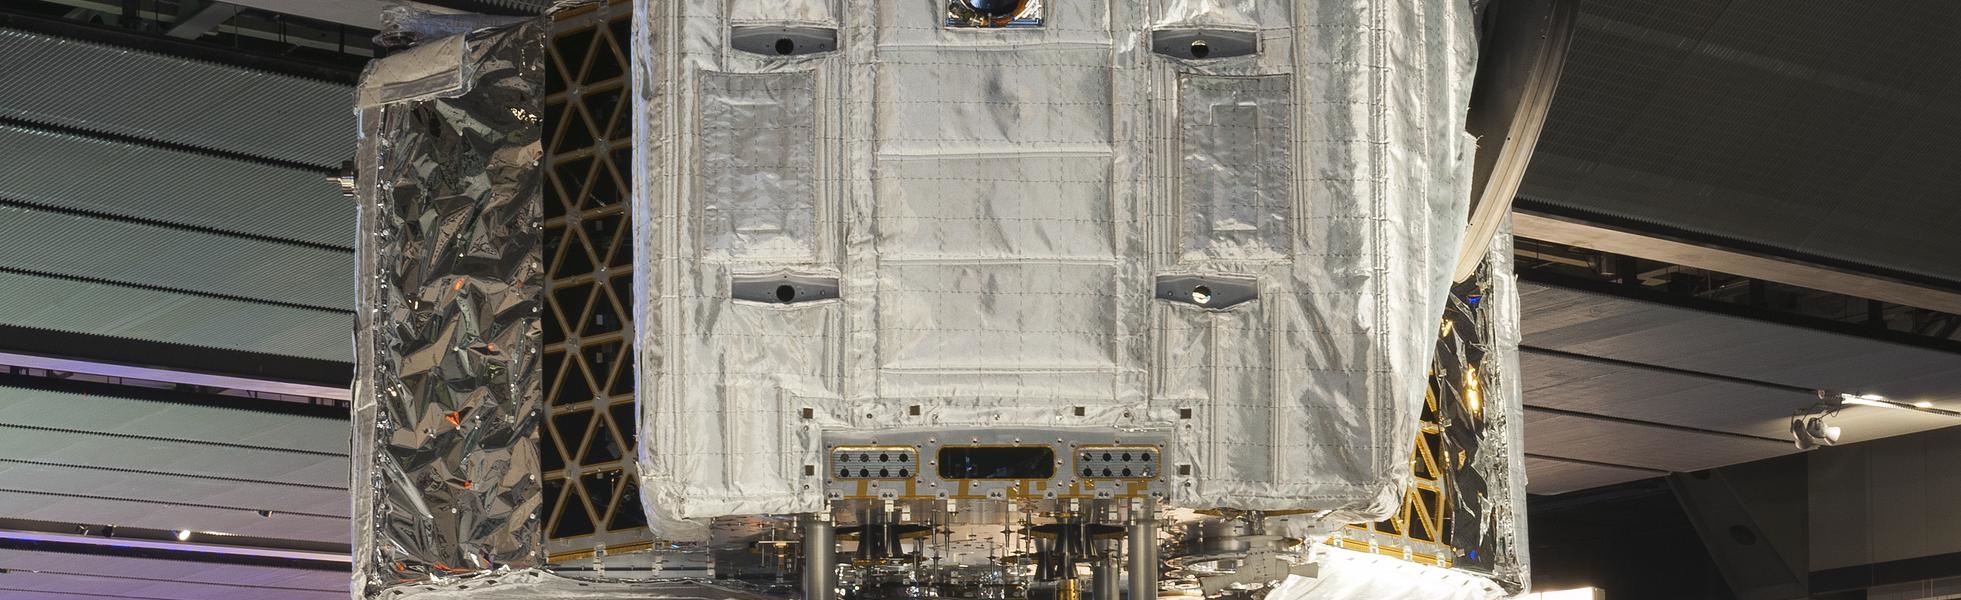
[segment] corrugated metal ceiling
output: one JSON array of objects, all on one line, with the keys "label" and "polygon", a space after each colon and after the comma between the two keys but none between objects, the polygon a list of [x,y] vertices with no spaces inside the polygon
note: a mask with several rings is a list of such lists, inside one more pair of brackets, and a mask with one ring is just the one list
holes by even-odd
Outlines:
[{"label": "corrugated metal ceiling", "polygon": [[10,600],[76,600],[78,594],[102,596],[180,600],[346,600],[348,574],[262,566],[212,564],[156,559],[107,557],[0,549],[0,564],[11,570],[0,581],[0,590]]},{"label": "corrugated metal ceiling", "polygon": [[349,360],[352,344],[352,320],[349,313],[301,308],[89,282],[0,272],[0,322],[27,327],[157,341],[168,343],[340,361]]},{"label": "corrugated metal ceiling", "polygon": [[[171,150],[9,126],[0,126],[0,151],[8,159],[0,162],[0,198],[114,215],[351,248],[353,244],[354,205],[314,172],[236,160],[221,159]],[[295,120],[305,120],[307,115],[293,114]],[[326,120],[327,115],[312,115],[314,119]]]},{"label": "corrugated metal ceiling", "polygon": [[6,267],[26,270],[302,305],[342,311],[351,303],[352,255],[346,252],[132,222],[109,221],[93,217],[0,205],[0,255],[8,256]]},{"label": "corrugated metal ceiling", "polygon": [[[1879,393],[1907,400],[1961,401],[1961,355],[1930,349],[1546,285],[1525,282],[1520,285],[1524,350],[1521,362],[1527,418],[1528,469],[1532,494],[1554,494],[1659,475],[1653,470],[1688,471],[1740,463],[1799,451],[1784,439],[1791,414],[1817,402],[1807,388]],[[1956,425],[1949,419],[1906,411],[1855,407],[1843,411],[1833,422],[1845,428],[1848,443]],[[1572,416],[1576,411],[1606,418]]]},{"label": "corrugated metal ceiling", "polygon": [[1951,149],[1961,134],[1961,75],[1961,3],[1792,3],[1780,0],[1584,0],[1568,66],[1520,196],[1561,207],[1654,223],[1835,259],[1961,282],[1961,235],[1961,202],[1954,202],[1953,181],[1961,180],[1961,154]]},{"label": "corrugated metal ceiling", "polygon": [[110,396],[0,386],[0,516],[38,520],[202,531],[327,542],[348,541],[347,456],[350,432],[345,420],[271,413]]},{"label": "corrugated metal ceiling", "polygon": [[352,157],[354,134],[351,90],[348,86],[177,58],[0,28],[0,57],[4,57],[8,84],[0,87],[0,116],[205,148],[222,149],[278,160],[332,167]]},{"label": "corrugated metal ceiling", "polygon": [[352,154],[354,131],[348,86],[0,28],[0,54],[7,64],[8,85],[0,88],[0,322],[43,329],[344,362],[350,357],[353,207],[323,175]]}]

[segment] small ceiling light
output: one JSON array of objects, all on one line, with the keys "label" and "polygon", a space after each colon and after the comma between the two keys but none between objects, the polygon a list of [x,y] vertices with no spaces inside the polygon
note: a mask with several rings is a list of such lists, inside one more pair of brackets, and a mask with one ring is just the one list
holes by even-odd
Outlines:
[{"label": "small ceiling light", "polygon": [[[1910,402],[1887,399],[1881,396],[1873,394],[1858,395],[1846,394],[1838,394],[1839,405],[1856,405],[1905,410],[1951,417],[1961,417],[1961,411],[1956,411],[1935,407],[1931,401],[1922,401]],[[1821,392],[1819,397],[1824,398],[1825,394]]]},{"label": "small ceiling light", "polygon": [[1827,425],[1822,416],[1815,416],[1808,419],[1806,425],[1806,432],[1826,445],[1834,444],[1840,439],[1842,432],[1842,427]]},{"label": "small ceiling light", "polygon": [[1790,424],[1790,432],[1794,443],[1799,450],[1809,450],[1816,447],[1834,445],[1841,439],[1843,431],[1841,427],[1830,425],[1826,419],[1836,414],[1838,407],[1827,405],[1820,405],[1793,415]]},{"label": "small ceiling light", "polygon": [[1805,430],[1803,419],[1795,417],[1790,422],[1790,433],[1795,446],[1800,450],[1809,450],[1816,447],[1811,437]]},{"label": "small ceiling light", "polygon": [[188,530],[180,530],[176,532],[176,539],[179,541],[188,541],[193,533]]},{"label": "small ceiling light", "polygon": [[1888,401],[1881,397],[1874,395],[1855,396],[1848,394],[1840,394],[1840,404],[1847,405],[1855,405],[1868,406],[1882,408],[1905,408],[1904,404]]}]

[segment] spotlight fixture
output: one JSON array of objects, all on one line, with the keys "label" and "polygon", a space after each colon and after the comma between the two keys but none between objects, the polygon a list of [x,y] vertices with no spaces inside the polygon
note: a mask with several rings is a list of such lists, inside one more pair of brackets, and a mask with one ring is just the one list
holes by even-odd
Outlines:
[{"label": "spotlight fixture", "polygon": [[1828,424],[1828,420],[1849,406],[1862,406],[1911,411],[1940,416],[1961,417],[1961,412],[1937,407],[1928,401],[1909,402],[1894,400],[1875,394],[1856,394],[1817,390],[1818,403],[1793,415],[1790,424],[1790,430],[1793,441],[1800,450],[1808,450],[1816,447],[1833,445],[1841,438],[1842,428]]},{"label": "spotlight fixture", "polygon": [[1808,450],[1816,447],[1834,445],[1841,437],[1843,428],[1828,424],[1826,419],[1837,412],[1834,410],[1824,412],[1802,412],[1793,416],[1790,425],[1790,429],[1795,446],[1801,450]]}]

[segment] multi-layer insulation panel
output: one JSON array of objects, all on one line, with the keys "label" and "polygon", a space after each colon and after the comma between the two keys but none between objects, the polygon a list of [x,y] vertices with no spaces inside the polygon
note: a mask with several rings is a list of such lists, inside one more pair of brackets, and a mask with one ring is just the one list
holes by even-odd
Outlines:
[{"label": "multi-layer insulation panel", "polygon": [[636,3],[636,327],[642,436],[639,473],[657,534],[696,537],[708,516],[824,511],[831,472],[827,448],[880,435],[995,440],[1003,430],[1100,445],[1143,439],[1164,449],[1156,484],[1175,506],[1324,510],[1349,521],[1384,517],[1398,506],[1451,265],[1465,220],[1472,144],[1462,126],[1474,55],[1467,5],[1410,0],[1299,0],[1023,2],[997,18],[972,13],[972,3],[919,0],[641,0]]}]

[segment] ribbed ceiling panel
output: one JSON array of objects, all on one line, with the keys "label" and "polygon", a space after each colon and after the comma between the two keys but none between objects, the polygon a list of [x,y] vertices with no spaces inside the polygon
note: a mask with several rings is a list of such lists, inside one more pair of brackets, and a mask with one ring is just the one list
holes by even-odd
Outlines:
[{"label": "ribbed ceiling panel", "polygon": [[541,12],[553,5],[556,0],[483,0],[493,5],[514,9],[537,12]]},{"label": "ribbed ceiling panel", "polygon": [[0,500],[0,513],[11,517],[70,522],[116,524],[334,542],[347,541],[347,429],[345,421],[89,396],[0,388]]},{"label": "ribbed ceiling panel", "polygon": [[[45,463],[236,478],[260,481],[318,486],[347,486],[349,481],[349,459],[344,456],[332,456],[214,445],[196,442],[165,441],[107,434],[84,434],[65,431],[0,426],[0,455],[9,459]],[[16,518],[24,515],[1,513]]]},{"label": "ribbed ceiling panel", "polygon": [[352,253],[129,222],[108,221],[92,217],[0,206],[0,266],[27,270],[327,308],[351,309],[353,277]]},{"label": "ribbed ceiling panel", "polygon": [[[1878,393],[1908,401],[1928,400],[1943,408],[1961,409],[1961,354],[1530,282],[1521,282],[1523,400],[1528,406],[1554,410],[1527,410],[1526,443],[1529,454],[1586,461],[1528,460],[1532,494],[1553,494],[1655,476],[1653,472],[1625,467],[1683,471],[1736,464],[1799,451],[1784,440],[1791,415],[1818,402],[1811,389]],[[1850,406],[1832,420],[1845,430],[1844,444],[1952,426],[1951,419],[1909,411]]]},{"label": "ribbed ceiling panel", "polygon": [[[9,577],[21,577],[35,573],[99,580],[92,583],[69,579],[74,585],[55,589],[71,592],[102,593],[118,582],[139,583],[144,581],[246,587],[246,591],[212,589],[197,597],[203,600],[287,599],[314,600],[321,589],[336,594],[336,600],[348,598],[348,573],[256,566],[202,563],[172,560],[46,553],[18,550],[0,549],[0,563],[14,570]],[[36,583],[24,582],[17,588],[42,589]],[[146,594],[134,591],[116,593],[155,597],[159,594]],[[77,600],[71,595],[62,595],[61,600]],[[297,595],[279,595],[283,591]]]},{"label": "ribbed ceiling panel", "polygon": [[[0,126],[0,198],[123,216],[344,247],[353,246],[354,205],[319,173],[28,129]],[[20,91],[0,86],[0,97]],[[267,114],[285,114],[275,110],[257,110]]]},{"label": "ribbed ceiling panel", "polygon": [[220,407],[0,386],[0,423],[21,426],[89,431],[119,435],[253,446],[313,453],[347,454],[351,433],[345,419],[312,417]]},{"label": "ribbed ceiling panel", "polygon": [[[323,166],[334,166],[352,157],[355,136],[351,87],[0,28],[0,57],[5,57],[6,85],[0,85],[0,115],[33,121]],[[107,163],[97,168],[117,168]]]},{"label": "ribbed ceiling panel", "polygon": [[1658,477],[1662,474],[1650,471],[1599,466],[1528,457],[1525,462],[1529,474],[1528,492],[1535,495],[1553,495],[1630,481]]},{"label": "ribbed ceiling panel", "polygon": [[1566,70],[1520,196],[1578,211],[1653,223],[1800,253],[1961,282],[1961,235],[1961,202],[1955,202],[1952,181],[1961,180],[1961,154],[1951,150],[1961,132],[1961,40],[1961,2],[1912,3],[1910,10],[1883,3],[1812,3],[1799,10],[1780,0],[1584,0]]},{"label": "ribbed ceiling panel", "polygon": [[[345,590],[276,588],[242,586],[225,582],[213,583],[171,580],[167,578],[135,579],[112,572],[98,574],[78,574],[71,571],[73,565],[42,572],[20,570],[9,574],[3,585],[12,592],[14,600],[27,600],[42,592],[60,600],[93,599],[220,600],[344,600],[349,596]],[[87,557],[100,562],[98,557]],[[347,579],[343,573],[339,578]]]},{"label": "ribbed ceiling panel", "polygon": [[1961,400],[1961,356],[1954,353],[1575,290],[1527,282],[1519,287],[1524,316],[1521,328],[1527,345],[1593,356],[1775,383],[1802,388],[1881,394],[1906,400]]},{"label": "ribbed ceiling panel", "polygon": [[[11,489],[23,494],[59,498],[98,498],[159,504],[240,509],[239,521],[257,523],[259,510],[318,518],[348,516],[351,497],[347,491],[222,480],[188,478],[88,469],[82,467],[0,462],[0,489]],[[149,521],[139,526],[170,529],[185,527],[192,524]],[[227,533],[236,531],[209,529]]]},{"label": "ribbed ceiling panel", "polygon": [[344,313],[320,311],[52,278],[0,273],[0,322],[27,327],[140,339],[160,342],[350,362],[352,315]]},{"label": "ribbed ceiling panel", "polygon": [[61,496],[0,488],[0,512],[14,518],[62,522],[120,524],[146,528],[171,529],[176,528],[264,537],[343,543],[349,540],[350,526],[346,518],[274,512],[271,516],[260,517],[256,510],[246,507],[215,507],[145,501],[139,497],[109,496],[92,498]]},{"label": "ribbed ceiling panel", "polygon": [[1703,429],[1775,438],[1786,436],[1789,415],[1816,402],[1815,397],[1805,394],[1659,372],[1528,352],[1521,356],[1520,369],[1523,377],[1525,398],[1531,406],[1666,423]]},{"label": "ribbed ceiling panel", "polygon": [[1667,471],[1686,472],[1752,461],[1797,452],[1792,445],[1750,439],[1706,435],[1690,432],[1566,416],[1549,415],[1527,411],[1525,449],[1528,454],[1546,455]]}]

